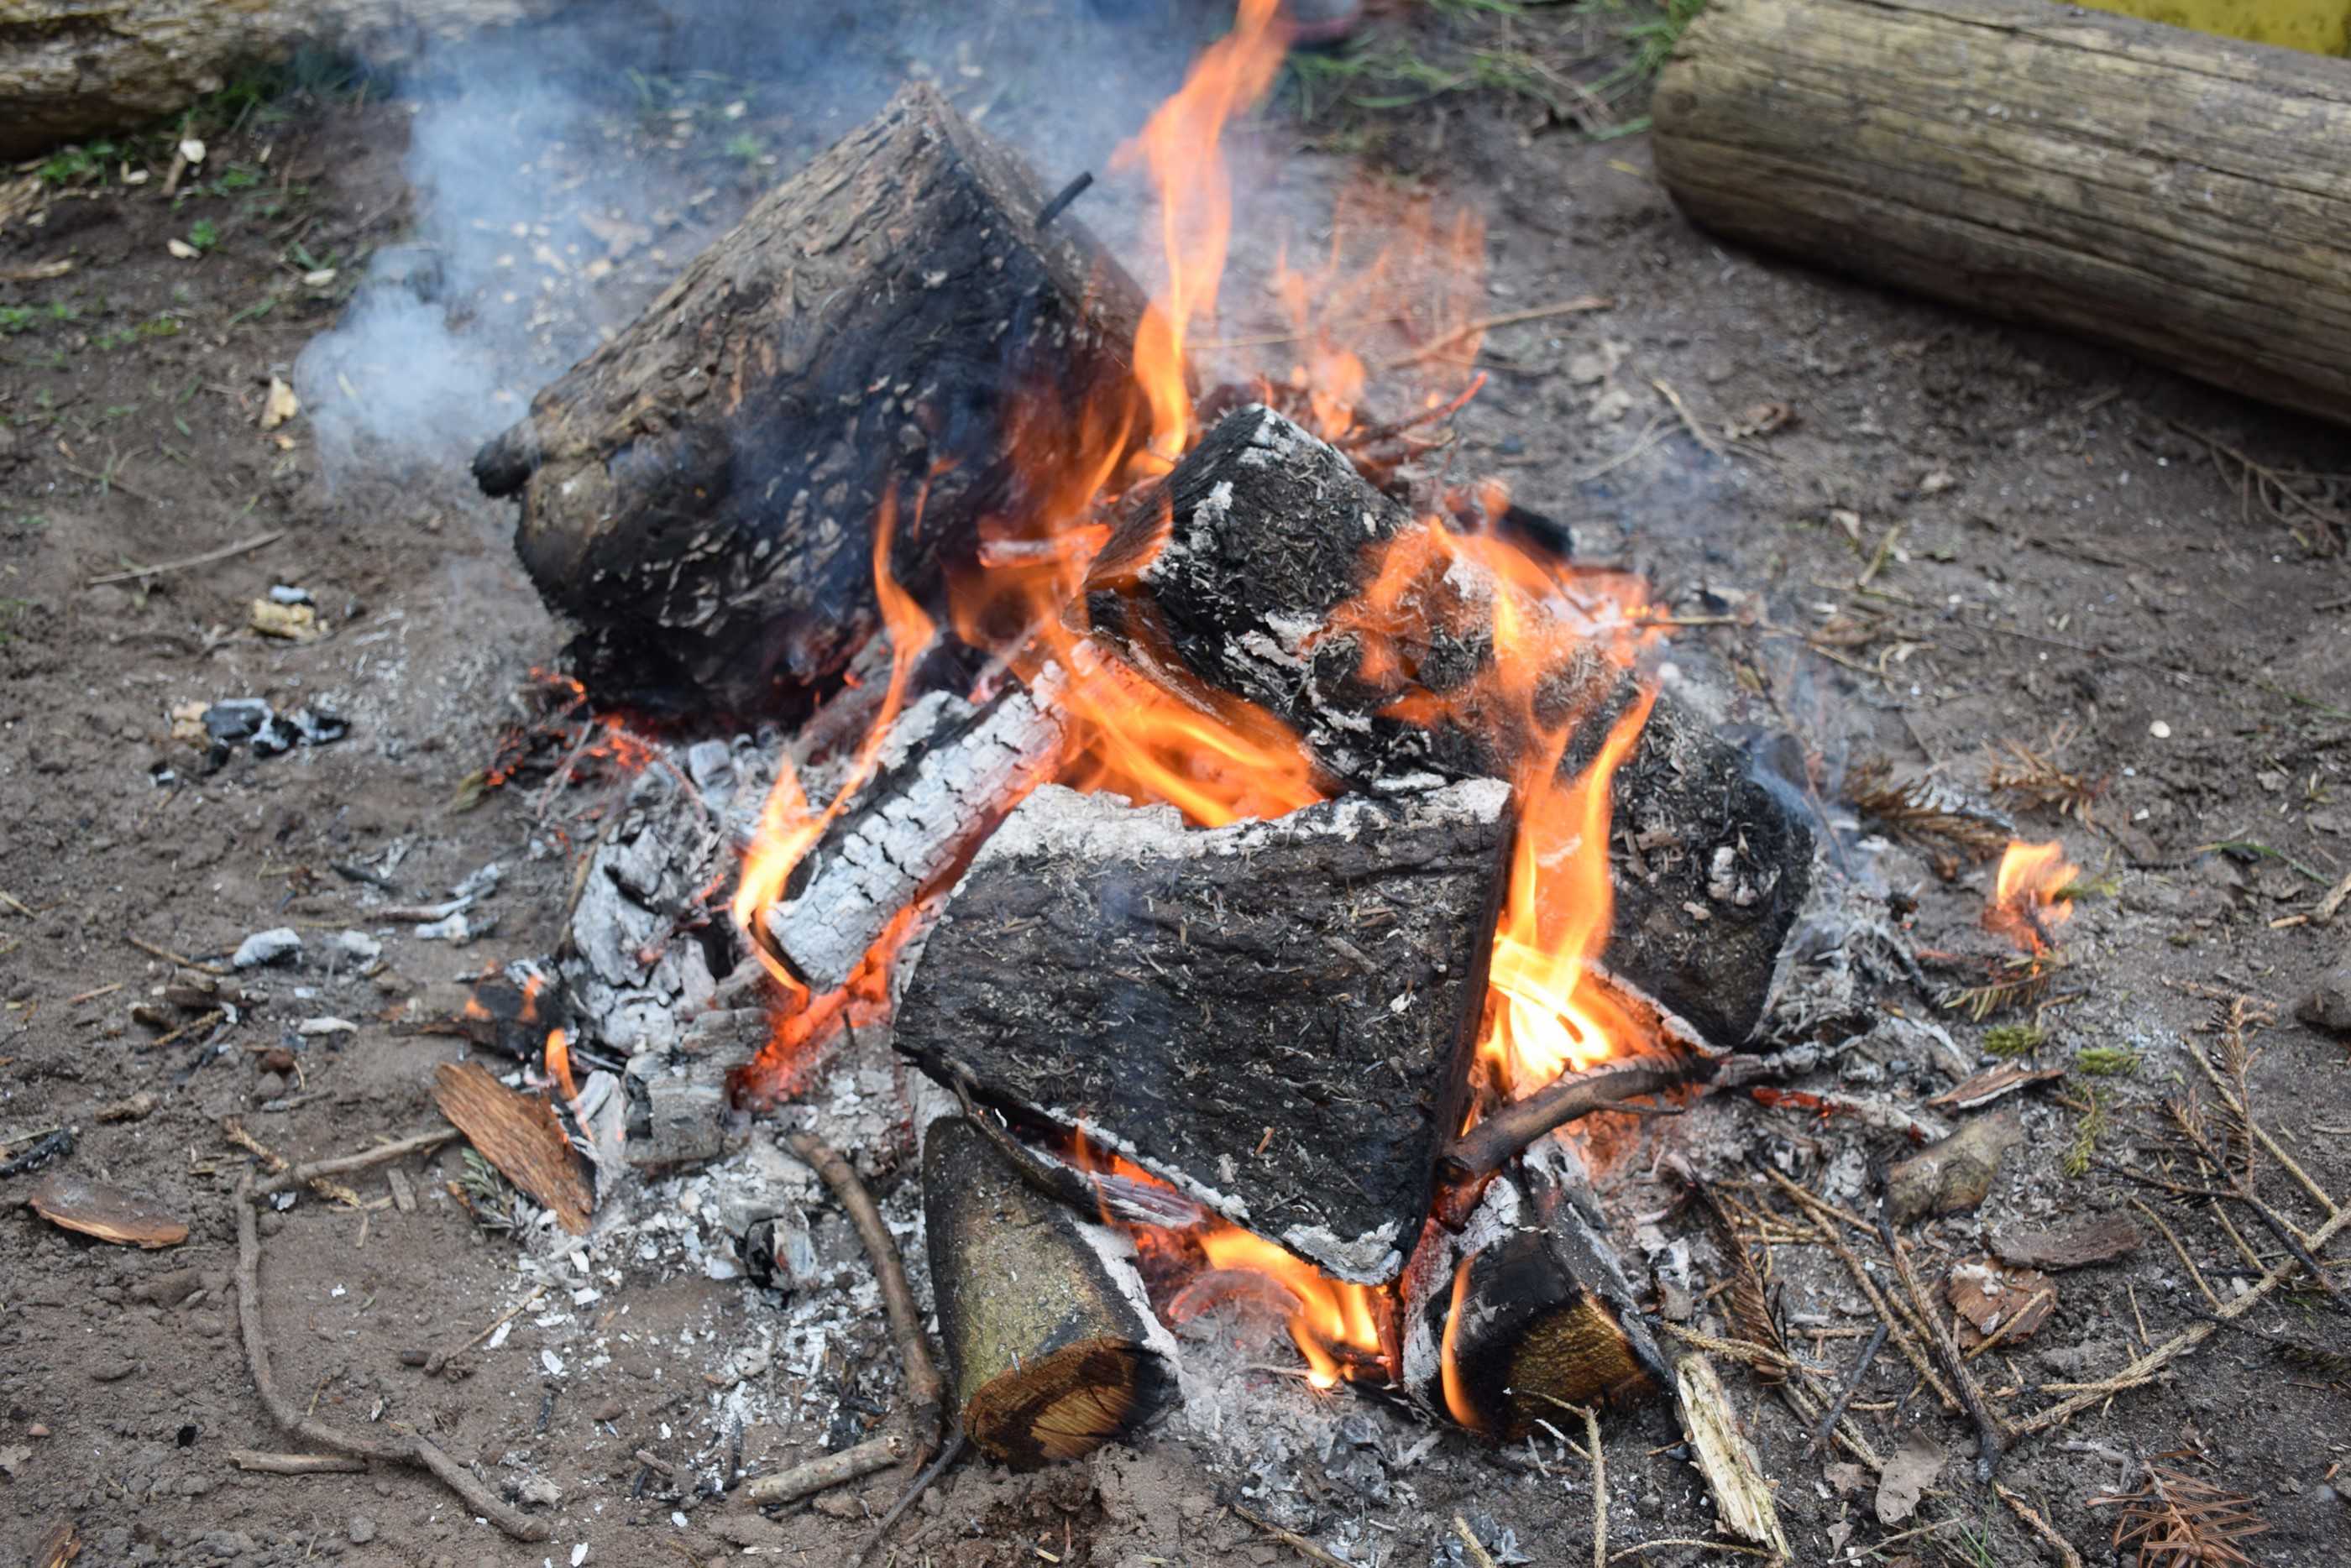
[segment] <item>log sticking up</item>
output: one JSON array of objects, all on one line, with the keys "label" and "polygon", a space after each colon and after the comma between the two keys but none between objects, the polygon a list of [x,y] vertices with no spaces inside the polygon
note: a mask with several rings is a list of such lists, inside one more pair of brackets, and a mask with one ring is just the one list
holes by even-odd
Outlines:
[{"label": "log sticking up", "polygon": [[522,496],[517,548],[545,599],[581,626],[573,651],[583,676],[604,696],[754,712],[838,670],[877,622],[872,536],[883,507],[897,497],[889,569],[912,594],[929,596],[946,566],[974,556],[979,517],[1019,504],[1012,426],[1075,430],[1084,410],[1108,414],[1135,395],[1127,355],[1142,309],[1139,291],[1073,216],[1036,229],[1044,196],[1022,160],[970,126],[935,89],[917,85],[754,206],[739,226],[696,258],[636,323],[538,394],[528,417],[480,450],[474,471],[486,493]]},{"label": "log sticking up", "polygon": [[[1371,583],[1379,545],[1419,525],[1410,513],[1367,484],[1337,450],[1260,405],[1232,412],[1157,487],[1131,504],[1088,583],[1093,627],[1165,682],[1199,682],[1259,702],[1297,729],[1321,764],[1358,788],[1384,789],[1437,776],[1510,776],[1515,739],[1510,721],[1416,723],[1395,711],[1469,696],[1497,660],[1489,618],[1497,585],[1472,558],[1437,561],[1411,588],[1409,606],[1427,618],[1377,670],[1366,673],[1364,636],[1333,616]],[[1613,857],[1617,909],[1604,961],[1608,971],[1719,1044],[1741,1044],[1760,1022],[1782,942],[1810,886],[1812,837],[1804,822],[1750,775],[1744,754],[1667,693],[1614,780],[1614,840],[1622,847]],[[1562,763],[1563,775],[1587,767],[1613,720],[1635,700],[1635,682],[1595,656],[1576,654],[1541,678],[1542,707],[1583,717]]]},{"label": "log sticking up", "polygon": [[923,1179],[931,1272],[942,1334],[954,1373],[951,1392],[969,1441],[990,1459],[1021,1470],[1079,1457],[1136,1428],[1174,1394],[1173,1341],[1152,1314],[1128,1244],[1104,1226],[1089,1223],[1029,1187],[967,1119],[947,1116],[931,1123],[925,1136]]},{"label": "log sticking up", "polygon": [[883,771],[867,785],[855,807],[836,820],[796,867],[782,899],[766,912],[765,927],[775,950],[799,977],[820,992],[841,989],[895,916],[944,882],[971,850],[1055,766],[1061,746],[1061,725],[1050,711],[1025,691],[1009,687],[978,708],[946,692],[933,693],[907,710],[892,730]]},{"label": "log sticking up", "polygon": [[1395,1277],[1428,1208],[1433,1164],[1444,1137],[1460,1125],[1466,1080],[1485,999],[1488,953],[1508,836],[1506,787],[1491,780],[1390,800],[1356,796],[1304,808],[1277,821],[1190,832],[1173,811],[1047,785],[1029,796],[982,848],[932,933],[898,1011],[894,1043],[943,1084],[967,1083],[980,1098],[1119,1151],[1212,1210],[1350,1281],[1378,1284]]},{"label": "log sticking up", "polygon": [[1647,1397],[1670,1382],[1667,1364],[1638,1314],[1633,1293],[1576,1152],[1557,1137],[1537,1142],[1512,1170],[1493,1179],[1458,1235],[1433,1224],[1403,1283],[1403,1381],[1407,1393],[1425,1408],[1509,1442],[1525,1437],[1538,1419],[1557,1421],[1560,1404],[1626,1403]]}]

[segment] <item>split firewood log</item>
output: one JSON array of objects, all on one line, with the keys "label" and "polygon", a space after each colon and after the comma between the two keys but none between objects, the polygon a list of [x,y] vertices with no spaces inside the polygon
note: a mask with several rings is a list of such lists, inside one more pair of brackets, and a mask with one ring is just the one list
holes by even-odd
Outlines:
[{"label": "split firewood log", "polygon": [[1023,160],[967,122],[935,88],[917,85],[755,205],[737,228],[703,253],[634,324],[538,394],[528,417],[482,448],[474,472],[488,494],[521,496],[517,550],[544,598],[581,628],[572,653],[582,675],[603,696],[754,713],[839,670],[877,623],[873,533],[885,507],[893,507],[888,571],[917,597],[931,596],[947,567],[974,558],[981,516],[1018,509],[1017,426],[1066,431],[1136,398],[1129,356],[1143,306],[1140,291],[1073,216],[1040,223],[1046,195]]},{"label": "split firewood log", "polygon": [[1128,1242],[1106,1227],[1090,1222],[1029,1186],[967,1118],[943,1116],[925,1134],[923,1184],[931,1272],[942,1334],[953,1369],[952,1394],[968,1440],[989,1459],[1019,1469],[1077,1458],[1138,1428],[1175,1394],[1174,1341],[1153,1314]]},{"label": "split firewood log", "polygon": [[1538,1140],[1509,1172],[1494,1178],[1458,1234],[1433,1223],[1403,1279],[1401,1320],[1403,1385],[1422,1407],[1506,1441],[1527,1436],[1538,1419],[1558,1422],[1561,1404],[1630,1403],[1671,1384],[1669,1368],[1645,1323],[1577,1151],[1555,1136]]},{"label": "split firewood log", "polygon": [[2224,388],[2351,424],[2351,82],[2341,62],[2123,16],[2020,0],[1717,0],[1684,33],[1654,93],[1656,169],[1677,202],[1697,223],[1737,240],[1966,306],[2102,340]]},{"label": "split firewood log", "polygon": [[[1437,560],[1411,594],[1428,621],[1420,641],[1367,670],[1365,635],[1333,614],[1372,583],[1381,545],[1421,525],[1409,511],[1366,483],[1343,454],[1270,410],[1254,404],[1226,416],[1158,486],[1133,499],[1089,577],[1092,624],[1166,684],[1194,683],[1247,697],[1294,726],[1319,763],[1356,789],[1410,787],[1430,777],[1512,776],[1512,726],[1399,716],[1472,691],[1497,659],[1486,608],[1495,595],[1492,576],[1471,556]],[[1744,1044],[1761,1017],[1782,943],[1811,885],[1812,833],[1802,818],[1753,776],[1743,753],[1668,693],[1659,695],[1639,740],[1613,778],[1615,914],[1603,967],[1719,1046]],[[1637,681],[1594,653],[1580,651],[1541,677],[1542,706],[1583,718],[1561,763],[1563,778],[1588,767],[1614,720],[1637,700]]]},{"label": "split firewood log", "polygon": [[379,65],[412,56],[424,39],[467,35],[542,17],[558,10],[559,0],[18,0],[0,11],[0,99],[9,109],[0,119],[0,158],[16,160],[61,141],[138,126],[182,109],[200,97],[219,90],[241,68],[285,60],[301,47],[349,49]]},{"label": "split firewood log", "polygon": [[1187,830],[1176,811],[1048,785],[1032,794],[981,848],[929,937],[896,1014],[894,1043],[936,1080],[1124,1156],[1209,1209],[1349,1281],[1377,1284],[1395,1277],[1427,1211],[1438,1149],[1459,1124],[1486,993],[1487,961],[1509,836],[1507,786],[1473,780],[1414,796],[1347,798],[1305,807],[1276,821]]}]

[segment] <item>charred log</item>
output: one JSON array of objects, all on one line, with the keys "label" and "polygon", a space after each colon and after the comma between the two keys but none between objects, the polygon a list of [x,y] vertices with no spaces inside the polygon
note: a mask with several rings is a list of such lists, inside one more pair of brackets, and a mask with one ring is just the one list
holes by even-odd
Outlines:
[{"label": "charred log", "polygon": [[974,555],[977,519],[1015,501],[1014,426],[1028,420],[1055,430],[1134,395],[1126,356],[1142,307],[1139,291],[1074,217],[1037,229],[1043,195],[1021,159],[971,127],[935,90],[918,85],[753,207],[740,225],[695,259],[635,324],[538,395],[528,417],[483,447],[474,469],[486,491],[522,497],[517,550],[545,599],[581,626],[573,656],[600,694],[764,712],[789,690],[836,673],[877,622],[873,539],[877,520],[895,505],[889,570],[918,597],[935,589],[946,566]]},{"label": "charred log", "polygon": [[981,1099],[1115,1149],[1207,1207],[1349,1280],[1375,1284],[1395,1277],[1428,1208],[1434,1162],[1446,1136],[1458,1127],[1486,988],[1487,958],[1509,834],[1506,787],[1490,780],[1389,800],[1357,797],[1307,807],[1275,822],[1186,831],[1174,810],[1048,786],[1030,795],[979,852],[933,932],[900,1005],[895,1043],[941,1082],[967,1084]]},{"label": "charred log", "polygon": [[1050,711],[1023,690],[1008,688],[977,708],[946,692],[934,693],[910,707],[892,729],[880,770],[852,809],[838,818],[796,866],[783,898],[764,915],[765,930],[779,958],[819,992],[842,987],[894,918],[947,878],[980,840],[1053,768],[1061,754],[1061,727]]},{"label": "charred log", "polygon": [[[1371,633],[1338,612],[1361,597],[1380,563],[1377,547],[1421,525],[1412,514],[1364,482],[1343,453],[1270,410],[1255,405],[1228,415],[1167,479],[1130,506],[1088,583],[1092,625],[1164,680],[1199,683],[1255,701],[1296,728],[1320,763],[1354,787],[1384,790],[1439,777],[1510,776],[1513,759],[1508,714],[1489,723],[1471,707],[1496,659],[1488,611],[1496,586],[1472,557],[1430,556],[1430,569],[1411,586],[1412,607],[1426,614],[1393,658],[1365,664]],[[1660,695],[1637,743],[1613,779],[1616,912],[1604,961],[1609,971],[1719,1044],[1743,1044],[1760,1021],[1781,945],[1810,886],[1811,830],[1750,774],[1744,755],[1668,695]],[[1569,657],[1541,677],[1539,705],[1578,724],[1561,767],[1565,776],[1588,767],[1613,722],[1637,701],[1637,681],[1594,653]],[[1456,711],[1426,724],[1398,715],[1401,709]]]},{"label": "charred log", "polygon": [[1406,1391],[1425,1408],[1509,1442],[1523,1438],[1539,1419],[1557,1421],[1560,1404],[1626,1403],[1646,1397],[1671,1382],[1667,1364],[1638,1314],[1632,1291],[1576,1151],[1555,1137],[1536,1143],[1512,1170],[1491,1180],[1464,1229],[1458,1235],[1432,1224],[1403,1282],[1403,1378]]},{"label": "charred log", "polygon": [[954,1373],[951,1391],[969,1441],[988,1458],[1019,1469],[1075,1459],[1133,1430],[1162,1407],[1174,1392],[1171,1339],[1153,1317],[1127,1242],[1032,1189],[964,1116],[946,1116],[931,1123],[925,1136],[923,1179],[929,1257],[941,1329]]}]

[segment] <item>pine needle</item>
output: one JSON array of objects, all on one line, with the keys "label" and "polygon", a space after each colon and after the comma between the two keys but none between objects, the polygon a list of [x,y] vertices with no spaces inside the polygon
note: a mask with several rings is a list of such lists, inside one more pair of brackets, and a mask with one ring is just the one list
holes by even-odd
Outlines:
[{"label": "pine needle", "polygon": [[2140,1568],[2194,1568],[2198,1565],[2250,1565],[2250,1560],[2233,1543],[2270,1529],[2254,1512],[2250,1500],[2183,1473],[2150,1464],[2147,1487],[2137,1494],[2092,1498],[2091,1507],[2119,1504],[2125,1509],[2112,1541],[2116,1551],[2133,1550]]},{"label": "pine needle", "polygon": [[1847,774],[1847,794],[1857,810],[1912,842],[1961,855],[1985,857],[2001,852],[2014,836],[2011,824],[1940,779],[1893,780],[1891,763],[1882,758],[1857,763]]}]

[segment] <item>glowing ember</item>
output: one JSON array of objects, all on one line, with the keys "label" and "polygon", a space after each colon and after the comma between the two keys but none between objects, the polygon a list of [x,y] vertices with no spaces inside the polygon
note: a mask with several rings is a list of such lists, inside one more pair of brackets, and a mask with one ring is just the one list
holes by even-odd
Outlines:
[{"label": "glowing ember", "polygon": [[1441,1348],[1440,1372],[1442,1391],[1447,1411],[1458,1424],[1470,1430],[1482,1430],[1483,1424],[1462,1386],[1457,1362],[1456,1346],[1461,1322],[1461,1310],[1476,1254],[1471,1252],[1461,1259],[1455,1272]]},{"label": "glowing ember", "polygon": [[2062,841],[2035,845],[2013,840],[2007,846],[1997,876],[1994,893],[1984,915],[1985,928],[2007,938],[2024,951],[2039,954],[2053,946],[2053,930],[2071,916],[2071,902],[2063,896],[2078,878],[2080,867],[2065,860]]},{"label": "glowing ember", "polygon": [[576,1102],[580,1096],[571,1072],[566,1030],[557,1028],[549,1031],[544,1046],[544,1064],[548,1075],[567,1104]]}]

